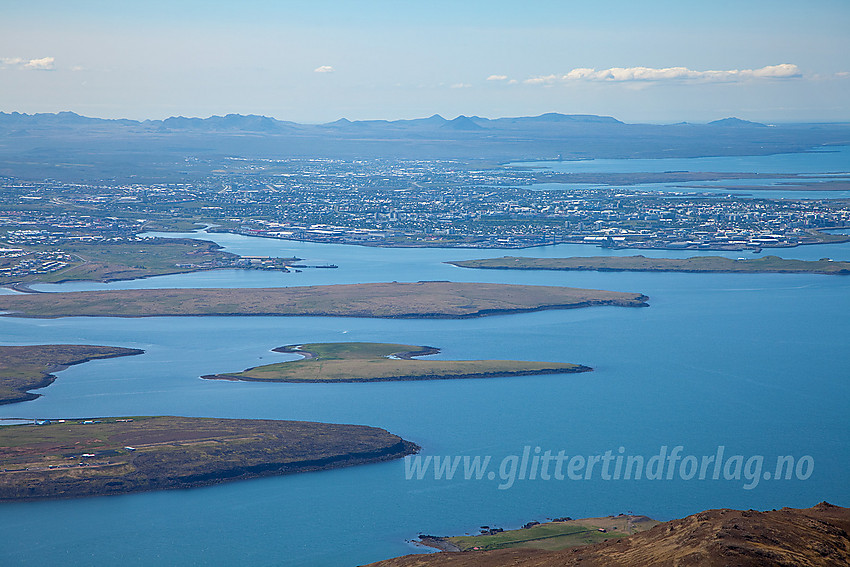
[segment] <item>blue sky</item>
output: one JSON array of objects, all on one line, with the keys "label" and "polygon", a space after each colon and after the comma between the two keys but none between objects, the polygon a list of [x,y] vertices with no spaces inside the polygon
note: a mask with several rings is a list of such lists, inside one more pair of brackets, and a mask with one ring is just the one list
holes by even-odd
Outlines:
[{"label": "blue sky", "polygon": [[145,2],[4,0],[0,20],[0,110],[32,113],[68,110],[91,116],[140,119],[250,112],[303,122],[323,122],[337,119],[412,118],[438,113],[450,118],[460,114],[494,117],[558,112],[611,115],[629,122],[707,121],[728,116],[771,122],[850,120],[850,0],[709,2],[646,0],[642,2],[500,1],[270,1],[214,2],[149,0]]}]

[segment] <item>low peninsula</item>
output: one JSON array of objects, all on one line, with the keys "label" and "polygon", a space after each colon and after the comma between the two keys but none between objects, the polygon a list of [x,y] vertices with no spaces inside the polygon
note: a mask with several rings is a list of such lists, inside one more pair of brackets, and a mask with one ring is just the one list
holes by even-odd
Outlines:
[{"label": "low peninsula", "polygon": [[834,261],[826,258],[815,261],[785,259],[775,256],[746,259],[742,258],[734,259],[717,256],[698,256],[685,259],[663,258],[649,258],[642,255],[633,256],[606,256],[551,258],[507,257],[446,262],[459,267],[485,269],[550,270],[621,271],[716,273],[803,273],[837,275],[850,275],[850,262],[842,261]]},{"label": "low peninsula", "polygon": [[158,238],[120,237],[113,240],[93,242],[79,241],[66,241],[57,246],[52,244],[31,244],[9,248],[0,241],[0,247],[6,251],[0,254],[0,285],[28,291],[28,286],[41,283],[56,283],[72,281],[86,281],[109,282],[219,269],[259,269],[286,272],[301,258],[245,257],[225,251],[220,245],[210,241],[185,238]]},{"label": "low peninsula", "polygon": [[36,399],[40,394],[31,393],[29,390],[47,387],[57,378],[51,373],[63,370],[69,366],[84,363],[92,360],[143,354],[143,350],[119,347],[84,345],[34,345],[30,346],[0,346],[0,404],[8,404]]},{"label": "low peninsula", "polygon": [[41,421],[36,425],[0,425],[0,501],[14,501],[108,495],[153,490],[196,487],[235,480],[327,469],[396,459],[418,451],[418,446],[382,429],[358,425],[344,425],[295,421],[201,418],[158,416],[154,417],[119,417]]},{"label": "low peninsula", "polygon": [[605,305],[646,307],[648,298],[642,294],[561,287],[478,283],[432,282],[411,283],[374,283],[273,288],[163,289],[118,290],[0,295],[0,312],[8,316],[39,318],[53,318],[77,316],[102,317],[198,316],[318,316],[389,318],[460,318]]},{"label": "low peninsula", "polygon": [[206,379],[271,382],[368,382],[502,377],[591,371],[590,367],[568,363],[518,361],[514,360],[417,360],[413,358],[440,353],[438,348],[398,344],[353,342],[338,343],[317,343],[279,347],[274,352],[300,354],[304,359],[258,366],[239,372],[201,376]]}]

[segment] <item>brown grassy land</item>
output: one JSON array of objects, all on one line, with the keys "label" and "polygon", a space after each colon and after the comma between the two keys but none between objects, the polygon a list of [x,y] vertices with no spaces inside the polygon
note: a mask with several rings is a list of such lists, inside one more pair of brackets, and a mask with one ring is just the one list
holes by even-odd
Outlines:
[{"label": "brown grassy land", "polygon": [[159,289],[92,291],[64,293],[44,293],[0,296],[0,310],[20,317],[51,318],[74,316],[106,316],[129,317],[199,315],[252,315],[331,316],[394,318],[460,318],[551,309],[573,308],[600,305],[646,306],[647,297],[640,294],[558,287],[477,283],[420,282],[416,283],[377,283],[255,289]]},{"label": "brown grassy land", "polygon": [[29,393],[29,390],[46,387],[57,378],[51,373],[65,369],[69,366],[99,359],[142,354],[143,350],[105,346],[76,345],[36,345],[32,346],[0,346],[0,405],[36,399],[40,394]]},{"label": "brown grassy land", "polygon": [[741,260],[715,256],[701,256],[684,259],[658,258],[648,258],[641,255],[632,256],[547,258],[509,257],[447,262],[460,267],[490,269],[549,270],[641,271],[686,272],[705,273],[806,273],[850,275],[850,262],[825,260],[809,261],[787,259],[771,256]]},{"label": "brown grassy land", "polygon": [[399,458],[416,451],[419,447],[381,429],[358,425],[345,425],[292,421],[173,417],[113,418],[56,421],[46,425],[22,425],[0,426],[0,501],[90,496],[207,485],[225,481],[332,468]]},{"label": "brown grassy land", "polygon": [[351,343],[318,343],[280,347],[274,350],[278,352],[303,354],[305,359],[259,366],[240,372],[202,376],[207,379],[286,382],[357,382],[473,378],[579,372],[592,370],[588,367],[569,363],[504,360],[414,360],[412,357],[439,353],[437,348],[398,344],[349,342]]},{"label": "brown grassy land", "polygon": [[601,543],[556,551],[536,549],[500,549],[491,551],[445,552],[428,555],[412,555],[374,563],[372,567],[547,567],[554,565],[569,567],[634,567],[702,566],[706,567],[821,566],[850,565],[850,509],[822,503],[808,509],[784,509],[764,512],[722,509],[705,511],[688,517],[660,524],[649,530],[627,537],[617,537]]}]

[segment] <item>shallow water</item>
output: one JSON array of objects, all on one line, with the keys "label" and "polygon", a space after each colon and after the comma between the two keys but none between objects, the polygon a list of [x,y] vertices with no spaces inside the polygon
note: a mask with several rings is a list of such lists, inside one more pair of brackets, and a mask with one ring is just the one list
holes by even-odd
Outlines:
[{"label": "shallow water", "polygon": [[[850,277],[764,274],[676,274],[468,270],[444,264],[446,260],[514,254],[540,256],[632,254],[575,244],[516,251],[366,248],[281,241],[222,234],[209,236],[233,252],[256,255],[297,255],[315,263],[337,263],[339,270],[315,269],[296,274],[227,270],[113,283],[39,286],[51,290],[153,287],[262,286],[441,279],[559,285],[641,292],[650,296],[651,308],[589,308],[461,320],[391,320],[344,318],[207,317],[203,318],[71,318],[51,320],[0,318],[4,344],[87,343],[143,348],[143,356],[97,361],[69,368],[34,401],[0,407],[0,417],[56,417],[156,414],[295,419],[378,425],[422,445],[424,455],[492,456],[494,473],[505,457],[521,455],[525,446],[586,457],[611,451],[650,457],[664,446],[683,445],[683,455],[712,455],[721,444],[729,455],[763,455],[767,472],[778,455],[812,456],[815,471],[805,480],[762,480],[748,491],[743,480],[605,480],[597,473],[588,480],[516,480],[509,489],[499,490],[502,480],[434,479],[406,480],[403,461],[185,490],[74,500],[0,505],[0,562],[11,565],[104,564],[354,565],[415,551],[406,541],[420,533],[459,534],[485,524],[513,527],[535,518],[596,516],[631,511],[665,519],[717,507],[768,509],[783,506],[810,506],[822,500],[850,506],[843,474],[850,466],[847,449],[850,351]],[[269,349],[286,344],[319,341],[379,341],[438,346],[444,358],[506,358],[568,361],[594,366],[594,373],[498,379],[360,384],[270,384],[203,381],[198,376],[287,359]],[[850,244],[771,250],[784,257],[849,259]],[[639,251],[646,256],[690,256],[683,252]]]}]

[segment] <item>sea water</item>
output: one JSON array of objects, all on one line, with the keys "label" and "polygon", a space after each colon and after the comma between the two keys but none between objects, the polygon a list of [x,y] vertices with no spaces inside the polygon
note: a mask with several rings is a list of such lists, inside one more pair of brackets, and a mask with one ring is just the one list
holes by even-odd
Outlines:
[{"label": "sea water", "polygon": [[[442,535],[476,532],[479,525],[510,527],[558,516],[584,517],[633,512],[664,520],[711,508],[809,507],[823,500],[850,506],[846,484],[850,362],[850,278],[824,275],[639,273],[471,270],[448,265],[445,261],[511,254],[545,256],[634,254],[579,245],[563,245],[518,251],[445,249],[386,249],[291,242],[220,234],[198,234],[241,254],[303,257],[311,264],[334,263],[341,267],[290,273],[226,270],[103,284],[65,284],[39,287],[50,291],[147,287],[252,287],[384,281],[449,280],[572,286],[646,293],[649,308],[598,307],[457,320],[406,320],[306,317],[69,318],[49,320],[0,317],[2,344],[81,343],[142,348],[145,355],[90,362],[63,370],[38,400],[0,407],[0,419],[160,414],[310,420],[379,426],[421,445],[423,457],[491,457],[494,479],[436,478],[432,469],[420,480],[406,478],[404,460],[328,471],[229,483],[210,487],[117,496],[0,505],[0,563],[7,565],[209,565],[354,565],[421,550],[407,543],[421,532]],[[436,346],[444,359],[500,358],[575,362],[595,368],[591,373],[506,378],[358,384],[271,384],[201,380],[199,376],[288,359],[270,349],[281,345],[321,341],[378,341]],[[773,472],[776,456],[790,456],[808,466],[790,479],[704,478],[604,479],[599,468],[585,480],[517,477],[508,488],[498,465],[549,451],[573,456],[638,455],[648,458],[680,445],[681,456],[712,456],[723,446],[726,456],[765,457],[762,472]],[[850,244],[769,250],[786,258],[850,260]],[[639,251],[646,256],[690,256],[692,252]]]},{"label": "sea water", "polygon": [[[728,196],[771,199],[843,199],[850,197],[849,190],[795,190],[794,185],[850,179],[850,146],[829,146],[801,153],[754,156],[724,156],[692,158],[614,159],[520,162],[508,164],[512,166],[540,168],[559,173],[654,173],[677,172],[750,173],[772,174],[778,176],[765,179],[728,179],[686,182],[642,183],[631,185],[613,185],[628,190],[721,197]],[[537,183],[528,187],[534,190],[565,190],[603,185],[591,183]]]}]

